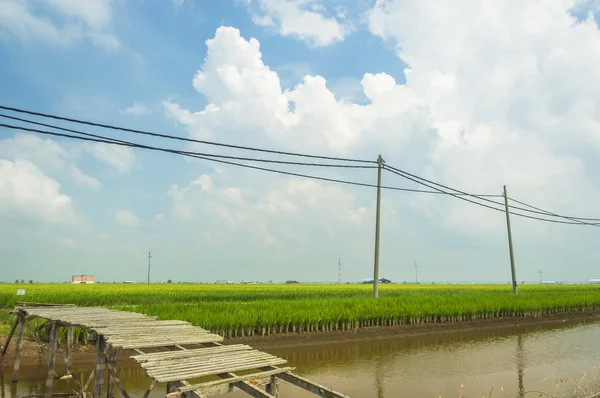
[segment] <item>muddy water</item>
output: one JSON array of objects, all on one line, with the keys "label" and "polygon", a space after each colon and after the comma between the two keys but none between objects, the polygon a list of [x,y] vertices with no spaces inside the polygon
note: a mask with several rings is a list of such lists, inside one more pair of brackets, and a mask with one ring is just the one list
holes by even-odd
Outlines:
[{"label": "muddy water", "polygon": [[[533,390],[568,396],[573,384],[570,379],[577,381],[584,375],[583,387],[589,388],[591,383],[596,383],[600,392],[600,322],[568,324],[553,326],[523,326],[506,329],[461,332],[354,343],[343,343],[306,347],[266,350],[289,361],[290,365],[296,367],[296,373],[348,394],[353,398],[438,397],[488,397],[490,392],[492,397],[513,397],[540,396],[526,393]],[[21,381],[16,386],[10,383],[10,373],[6,371],[0,381],[0,398],[12,398],[43,393],[44,368],[37,366],[21,366]],[[118,374],[132,396],[141,397],[149,382],[143,371],[132,362],[120,361]],[[301,390],[282,383],[281,397],[313,397]],[[55,381],[55,392],[69,392],[75,389],[73,381]],[[151,397],[164,397],[165,386],[157,384]],[[78,364],[76,370],[87,375],[91,370],[91,364]],[[226,397],[247,397],[242,392],[236,392]]]}]

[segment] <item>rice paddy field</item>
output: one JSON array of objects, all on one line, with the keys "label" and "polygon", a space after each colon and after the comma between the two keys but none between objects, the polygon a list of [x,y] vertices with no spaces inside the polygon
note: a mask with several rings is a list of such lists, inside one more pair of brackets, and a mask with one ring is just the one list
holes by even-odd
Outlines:
[{"label": "rice paddy field", "polygon": [[[513,296],[510,285],[380,285],[380,299],[371,299],[372,285],[225,285],[191,284],[140,285],[118,284],[79,285],[63,284],[0,284],[0,333],[6,330],[11,320],[8,311],[19,301],[74,304],[82,306],[100,306],[155,315],[162,319],[184,320],[227,337],[353,329],[368,326],[389,326],[420,323],[442,323],[505,317],[536,317],[565,312],[600,310],[600,285],[519,285],[519,296]],[[26,296],[16,296],[17,289],[26,289]]]}]

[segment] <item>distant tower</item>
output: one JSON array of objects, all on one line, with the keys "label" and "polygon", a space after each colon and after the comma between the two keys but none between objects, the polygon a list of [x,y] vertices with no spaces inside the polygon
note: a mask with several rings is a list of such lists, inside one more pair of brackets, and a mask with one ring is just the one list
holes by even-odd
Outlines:
[{"label": "distant tower", "polygon": [[543,281],[543,272],[541,269],[537,272],[540,274],[540,282],[542,285]]},{"label": "distant tower", "polygon": [[148,268],[147,283],[149,286],[150,282],[150,278],[151,260],[152,256],[151,255],[150,249],[149,248],[148,257]]},{"label": "distant tower", "polygon": [[338,279],[337,283],[340,284],[342,283],[342,267],[341,258],[339,258],[338,261]]},{"label": "distant tower", "polygon": [[414,265],[415,271],[415,283],[418,284],[418,269],[419,267],[415,261]]}]

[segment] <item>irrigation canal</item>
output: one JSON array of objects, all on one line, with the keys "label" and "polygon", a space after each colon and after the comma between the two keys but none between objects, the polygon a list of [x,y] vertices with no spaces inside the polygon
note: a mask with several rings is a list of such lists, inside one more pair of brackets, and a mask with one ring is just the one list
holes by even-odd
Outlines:
[{"label": "irrigation canal", "polygon": [[[600,384],[600,322],[588,323],[573,323],[557,326],[544,326],[536,325],[515,327],[510,329],[476,330],[406,338],[276,349],[265,349],[271,354],[287,359],[290,366],[296,367],[295,373],[327,386],[343,391],[353,397],[395,398],[400,397],[458,397],[461,391],[464,397],[487,396],[493,387],[492,397],[525,397],[524,392],[534,390],[555,393],[560,389],[567,391],[572,385],[568,377],[577,380],[587,373],[585,380]],[[13,398],[44,393],[45,366],[29,366],[22,364],[19,384],[15,387],[11,382],[10,369],[6,370],[0,381],[0,398]],[[134,362],[120,361],[118,373],[132,397],[141,397],[149,384],[142,368]],[[281,391],[283,396],[306,397],[314,396],[284,384]],[[74,388],[70,380],[60,380],[55,383],[54,392],[71,392]],[[152,392],[151,397],[164,397],[164,388],[158,387]],[[77,366],[82,371],[89,373],[93,363]],[[226,397],[246,397],[244,393],[232,393]],[[564,380],[557,389],[557,374]]]}]

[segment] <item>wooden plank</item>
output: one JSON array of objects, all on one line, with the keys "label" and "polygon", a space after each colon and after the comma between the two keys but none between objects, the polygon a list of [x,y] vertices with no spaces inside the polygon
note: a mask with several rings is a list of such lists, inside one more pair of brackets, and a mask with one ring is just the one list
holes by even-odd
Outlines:
[{"label": "wooden plank", "polygon": [[274,396],[262,390],[246,381],[240,381],[234,383],[236,387],[240,388],[243,391],[252,396],[256,398],[275,398]]},{"label": "wooden plank", "polygon": [[279,385],[278,380],[273,374],[270,378],[270,383],[266,385],[266,392],[271,394],[272,395],[277,398],[279,397]]},{"label": "wooden plank", "polygon": [[106,358],[104,352],[106,348],[106,342],[102,336],[98,336],[96,343],[96,349],[94,367],[94,375],[93,394],[93,398],[101,398],[104,381],[104,373],[106,365]]},{"label": "wooden plank", "polygon": [[[107,349],[109,350],[109,355],[107,359],[107,363],[111,363],[109,364],[116,369],[116,363],[117,351],[118,350],[111,346]],[[107,398],[114,398],[114,393],[115,381],[109,371],[108,379],[107,394]]]},{"label": "wooden plank", "polygon": [[143,398],[148,398],[156,383],[156,380],[153,379],[147,389],[143,396]]},{"label": "wooden plank", "polygon": [[6,353],[8,349],[9,344],[11,340],[19,322],[19,318],[17,317],[16,317],[10,330],[0,356],[0,370],[2,369],[3,365],[3,360]]},{"label": "wooden plank", "polygon": [[274,375],[278,373],[288,372],[296,368],[289,367],[284,368],[276,368],[272,370],[240,376],[234,376],[222,379],[223,380],[217,380],[201,383],[195,384],[178,389],[182,392],[190,392],[188,391],[207,389],[220,385],[227,384],[238,381],[247,381],[259,379],[269,378]]},{"label": "wooden plank", "polygon": [[286,373],[281,373],[274,376],[283,380],[323,398],[350,398],[346,395],[329,388],[313,382],[305,378],[296,375],[290,372]]},{"label": "wooden plank", "polygon": [[72,351],[73,341],[74,327],[72,326],[68,326],[67,329],[67,338],[65,348],[65,362],[67,373],[68,374],[74,374],[71,363]]},{"label": "wooden plank", "polygon": [[106,363],[106,368],[108,369],[109,373],[115,382],[117,386],[121,392],[124,398],[130,398],[130,397],[117,375],[114,367],[110,363]]},{"label": "wooden plank", "polygon": [[277,360],[285,364],[286,360],[276,357],[267,353],[258,352],[241,353],[234,352],[227,356],[216,354],[212,356],[200,358],[185,358],[178,361],[152,362],[143,363],[142,367],[150,371],[161,373],[162,369],[176,370],[189,369],[209,369],[226,365],[244,364],[249,362],[272,361]]},{"label": "wooden plank", "polygon": [[44,394],[44,398],[51,398],[54,378],[55,373],[54,370],[58,340],[58,334],[59,328],[56,322],[52,322],[50,334],[49,339],[49,346],[47,356],[47,376],[45,386]]},{"label": "wooden plank", "polygon": [[19,311],[18,316],[18,327],[16,339],[16,343],[15,358],[13,366],[13,370],[12,381],[14,383],[18,381],[20,365],[20,353],[21,353],[24,330],[26,320],[24,312]]},{"label": "wooden plank", "polygon": [[155,375],[148,372],[149,376],[155,378],[159,382],[174,381],[184,379],[189,379],[213,375],[217,373],[223,373],[244,370],[256,369],[260,367],[276,365],[279,365],[286,362],[285,360],[279,360],[275,361],[263,361],[234,366],[225,366],[219,369],[215,369],[208,371],[200,369],[201,370],[189,370],[164,374],[160,375]]},{"label": "wooden plank", "polygon": [[141,355],[134,355],[129,357],[139,362],[156,361],[174,359],[198,356],[202,356],[218,352],[242,351],[255,350],[251,347],[243,344],[236,344],[234,345],[226,345],[214,347],[208,347],[193,349],[186,349],[179,351],[166,351]]},{"label": "wooden plank", "polygon": [[142,367],[149,370],[162,368],[177,369],[182,369],[191,367],[217,365],[230,362],[244,362],[248,361],[281,359],[272,355],[258,351],[235,351],[226,354],[222,353],[215,353],[204,356],[188,357],[171,360],[151,361],[141,364]]}]

